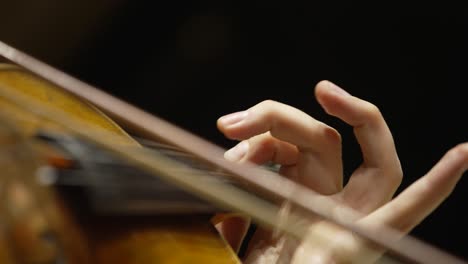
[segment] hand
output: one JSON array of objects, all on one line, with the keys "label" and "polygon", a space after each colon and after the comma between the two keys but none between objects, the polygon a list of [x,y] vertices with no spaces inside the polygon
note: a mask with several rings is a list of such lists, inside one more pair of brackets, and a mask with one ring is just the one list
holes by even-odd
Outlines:
[{"label": "hand", "polygon": [[[352,126],[363,155],[363,163],[351,176],[349,182],[343,187],[341,140],[340,134],[329,126],[290,106],[273,101],[264,101],[245,111],[235,113],[222,117],[218,121],[218,128],[229,138],[242,141],[224,154],[225,158],[237,162],[253,162],[259,164],[271,162],[281,165],[280,174],[294,180],[323,195],[329,196],[345,206],[353,208],[363,215],[356,222],[366,227],[385,224],[406,233],[416,226],[442,202],[452,191],[461,176],[468,169],[468,143],[461,144],[452,149],[425,175],[392,200],[393,196],[402,180],[402,171],[391,133],[378,108],[372,104],[349,94],[329,81],[322,81],[316,86],[315,94],[318,101],[328,114],[335,116]],[[307,243],[297,245],[283,237],[274,237],[272,231],[260,228],[254,235],[247,250],[246,263],[275,263],[270,260],[280,258],[279,254],[292,256],[292,262],[301,263],[306,260],[319,259],[323,262],[339,262],[359,258],[367,251],[365,243],[346,231],[335,228],[322,222],[316,222],[309,228],[315,232],[339,238],[332,248],[323,248],[321,244]],[[236,249],[245,234],[247,222],[234,218],[216,226]]]}]

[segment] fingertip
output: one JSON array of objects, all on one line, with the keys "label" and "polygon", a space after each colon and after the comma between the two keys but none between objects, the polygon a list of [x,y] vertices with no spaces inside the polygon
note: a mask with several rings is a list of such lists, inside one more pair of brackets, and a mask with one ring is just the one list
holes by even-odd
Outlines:
[{"label": "fingertip", "polygon": [[225,128],[231,126],[237,125],[241,123],[247,117],[248,113],[248,111],[240,111],[238,112],[232,113],[221,117],[217,120],[218,126],[221,126]]},{"label": "fingertip", "polygon": [[449,150],[443,159],[446,163],[451,165],[452,166],[446,165],[446,167],[453,167],[456,173],[452,173],[454,174],[458,174],[462,175],[468,168],[468,142],[463,143],[459,144],[458,145]]},{"label": "fingertip", "polygon": [[230,138],[228,134],[227,134],[225,129],[221,122],[220,121],[220,117],[216,122],[217,129],[222,133],[225,137]]},{"label": "fingertip", "polygon": [[243,123],[246,118],[247,118],[248,112],[249,111],[240,111],[234,113],[228,114],[218,118],[217,123],[217,128],[227,137],[231,139],[238,139],[239,130],[242,131]]},{"label": "fingertip", "polygon": [[318,102],[324,109],[327,113],[332,115],[336,115],[337,109],[340,109],[342,105],[343,100],[350,95],[348,93],[330,81],[326,80],[323,80],[316,84],[315,91],[315,95]]},{"label": "fingertip", "polygon": [[242,141],[232,148],[228,150],[224,153],[224,158],[230,161],[235,162],[239,161],[246,155],[248,151],[250,146],[249,145],[248,140],[244,140]]},{"label": "fingertip", "polygon": [[317,83],[314,90],[315,90],[315,96],[318,98],[325,93],[326,93],[327,88],[330,84],[330,81],[326,80],[321,80],[321,81]]},{"label": "fingertip", "polygon": [[323,87],[323,86],[327,86],[330,81],[325,79],[320,81],[316,84],[316,88]]},{"label": "fingertip", "polygon": [[222,118],[219,118],[216,122],[217,129],[226,136],[225,129],[225,128],[220,120]]},{"label": "fingertip", "polygon": [[319,97],[323,95],[330,94],[336,95],[344,97],[345,96],[350,96],[350,94],[342,88],[337,85],[334,83],[328,80],[323,80],[318,83],[317,84],[315,88],[315,95]]}]

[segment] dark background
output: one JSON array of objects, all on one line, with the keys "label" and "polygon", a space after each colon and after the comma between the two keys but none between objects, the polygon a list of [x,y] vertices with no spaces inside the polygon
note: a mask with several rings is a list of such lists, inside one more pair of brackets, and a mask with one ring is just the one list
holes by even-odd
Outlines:
[{"label": "dark background", "polygon": [[[314,85],[321,79],[332,80],[354,95],[367,99],[380,107],[393,133],[406,177],[399,191],[426,173],[449,148],[467,140],[468,124],[466,116],[467,23],[466,10],[460,6],[445,5],[370,5],[324,1],[159,1],[150,5],[141,1],[49,1],[11,1],[3,5],[0,20],[0,39],[76,76],[224,147],[232,146],[234,142],[224,139],[215,126],[216,119],[222,115],[247,108],[265,99],[274,99],[294,106],[339,129],[344,137],[345,173],[349,174],[360,162],[360,153],[350,128],[325,114],[315,101],[313,94]],[[468,258],[466,239],[468,232],[466,211],[468,180],[463,178],[452,195],[434,213],[412,232],[415,236],[458,255]]]}]

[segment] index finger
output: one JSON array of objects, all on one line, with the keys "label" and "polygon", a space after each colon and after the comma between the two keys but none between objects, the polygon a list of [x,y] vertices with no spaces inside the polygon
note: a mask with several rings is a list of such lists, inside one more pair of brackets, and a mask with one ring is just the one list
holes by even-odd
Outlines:
[{"label": "index finger", "polygon": [[329,151],[331,147],[336,148],[341,146],[341,139],[339,134],[336,130],[325,124],[313,118],[299,109],[271,100],[266,100],[256,105],[245,111],[235,113],[219,118],[217,124],[219,129],[228,137],[232,139],[243,140],[270,131],[271,135],[281,140],[292,143],[302,150],[311,150],[318,153],[325,150]]}]

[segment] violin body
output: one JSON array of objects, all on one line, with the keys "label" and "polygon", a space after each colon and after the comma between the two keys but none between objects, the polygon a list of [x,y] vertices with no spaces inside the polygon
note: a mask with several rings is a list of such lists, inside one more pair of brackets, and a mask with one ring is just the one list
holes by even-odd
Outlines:
[{"label": "violin body", "polygon": [[[57,189],[40,181],[39,172],[51,165],[51,161],[66,161],[60,153],[45,144],[36,142],[33,137],[39,130],[67,133],[67,129],[56,123],[38,117],[0,96],[0,167],[4,173],[0,177],[0,248],[0,263],[117,263],[240,263],[238,257],[216,230],[207,215],[147,215],[143,216],[121,215],[97,216],[87,210],[83,210]],[[65,92],[59,88],[15,66],[8,64],[0,64],[0,89],[13,89],[22,95],[32,97],[46,105],[57,109],[89,125],[83,129],[103,129],[116,135],[116,144],[135,146],[140,145],[111,119],[94,107]],[[139,180],[136,174],[135,181]]]}]

